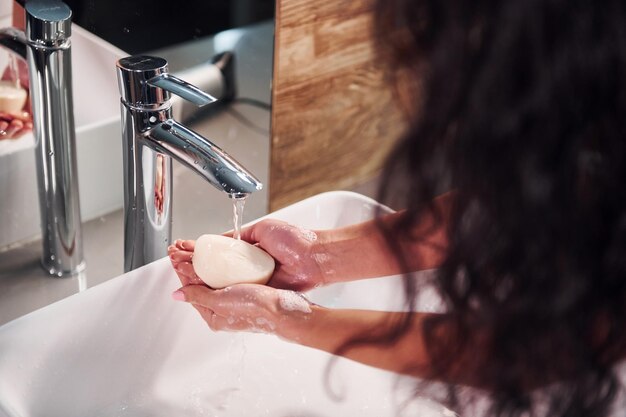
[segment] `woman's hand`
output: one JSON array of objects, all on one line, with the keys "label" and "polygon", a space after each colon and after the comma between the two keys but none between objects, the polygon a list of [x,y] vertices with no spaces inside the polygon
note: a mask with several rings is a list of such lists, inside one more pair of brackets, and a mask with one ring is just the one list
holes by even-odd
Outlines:
[{"label": "woman's hand", "polygon": [[271,255],[276,260],[276,267],[273,275],[268,283],[271,287],[300,291],[304,291],[326,284],[324,262],[328,258],[323,251],[323,247],[317,234],[313,231],[302,229],[279,220],[267,219],[242,230],[241,235],[242,240],[257,245]]},{"label": "woman's hand", "polygon": [[12,113],[0,112],[0,140],[5,139],[16,139],[33,130],[32,116],[27,112]]},{"label": "woman's hand", "polygon": [[[16,139],[27,133],[32,131],[33,125],[31,111],[30,101],[28,97],[22,110],[18,112],[8,112],[0,111],[0,140],[5,139]],[[4,81],[10,81],[18,83],[21,87],[28,92],[29,87],[28,70],[26,63],[23,59],[17,59],[17,68],[7,67],[2,74],[0,79]]]},{"label": "woman's hand", "polygon": [[257,284],[237,284],[220,290],[213,290],[204,285],[187,285],[174,292],[172,296],[175,300],[191,303],[198,311],[211,329],[215,331],[238,331],[261,332],[279,335],[292,334],[289,329],[296,328],[292,324],[304,316],[312,312],[310,304],[301,296],[293,291],[281,290]]},{"label": "woman's hand", "polygon": [[173,266],[183,286],[172,295],[174,299],[188,302],[193,305],[207,323],[212,330],[245,331],[263,332],[281,335],[291,334],[288,330],[298,326],[290,326],[291,321],[311,312],[310,304],[301,296],[293,291],[281,290],[261,285],[251,284],[239,284],[217,290],[209,289],[194,272],[191,261],[195,247],[195,240],[178,240],[168,248],[168,253]]},{"label": "woman's hand", "polygon": [[[324,253],[317,234],[312,231],[302,229],[277,220],[264,220],[242,230],[241,235],[242,240],[252,244],[256,244],[268,253],[275,259],[276,265],[273,275],[267,284],[272,287],[297,291],[305,291],[325,284],[324,261],[327,257]],[[192,240],[177,240],[168,250],[172,263],[183,283],[202,283],[194,273],[191,261],[196,242]]]},{"label": "woman's hand", "polygon": [[[275,258],[276,265],[273,275],[267,285],[272,287],[297,291],[306,290],[322,284],[321,269],[315,260],[321,256],[313,254],[310,241],[311,237],[305,238],[299,237],[299,234],[310,233],[281,222],[268,221],[268,223],[263,222],[262,228],[268,227],[266,231],[261,231],[253,226],[246,230],[242,231],[242,240],[245,236],[252,243],[257,236],[252,237],[252,233],[266,233],[262,239],[266,246],[258,245]],[[193,268],[192,259],[195,248],[195,240],[176,240],[174,244],[169,246],[168,255],[182,285],[199,284],[204,285],[203,281],[197,276]],[[294,246],[289,246],[289,241]],[[272,229],[275,225],[278,229]]]}]

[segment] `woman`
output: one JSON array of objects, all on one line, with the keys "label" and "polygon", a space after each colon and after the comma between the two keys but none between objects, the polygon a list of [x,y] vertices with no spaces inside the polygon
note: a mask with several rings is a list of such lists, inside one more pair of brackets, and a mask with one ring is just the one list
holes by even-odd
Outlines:
[{"label": "woman", "polygon": [[[381,183],[381,200],[399,202],[407,210],[371,222],[336,230],[317,232],[315,241],[294,227],[267,220],[245,230],[243,239],[258,244],[276,258],[278,267],[268,287],[238,286],[216,292],[198,284],[189,261],[194,249],[191,241],[177,242],[169,253],[184,285],[173,297],[194,304],[213,330],[252,330],[245,317],[263,315],[272,326],[265,328],[288,340],[343,355],[368,364],[424,378],[487,389],[492,400],[488,415],[604,416],[625,414],[623,405],[615,400],[623,389],[614,368],[626,355],[626,199],[622,190],[626,178],[626,5],[622,0],[500,0],[378,0],[374,35],[382,58],[388,65],[390,81],[409,119],[409,130],[389,158]],[[414,271],[437,267],[436,284],[447,307],[443,314],[336,311],[313,306],[289,312],[280,306],[281,289],[301,290],[338,281]],[[407,300],[410,308],[417,289],[407,280]],[[241,302],[253,293],[256,303]]]}]

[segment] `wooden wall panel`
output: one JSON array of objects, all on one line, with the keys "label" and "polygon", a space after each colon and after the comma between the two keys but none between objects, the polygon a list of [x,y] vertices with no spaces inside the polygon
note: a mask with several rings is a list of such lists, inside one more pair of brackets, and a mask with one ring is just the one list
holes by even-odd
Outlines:
[{"label": "wooden wall panel", "polygon": [[373,178],[377,173],[390,148],[404,127],[401,115],[393,103],[389,87],[383,83],[383,72],[376,62],[371,40],[371,26],[372,8],[369,0],[277,0],[275,34],[275,41],[270,178],[270,211],[317,193],[335,189],[345,189]]}]

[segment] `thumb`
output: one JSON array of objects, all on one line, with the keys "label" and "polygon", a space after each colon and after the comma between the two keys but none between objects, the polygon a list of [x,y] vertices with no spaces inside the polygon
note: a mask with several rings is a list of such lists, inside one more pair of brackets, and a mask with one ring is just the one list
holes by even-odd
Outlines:
[{"label": "thumb", "polygon": [[246,227],[241,230],[241,239],[249,243],[254,244],[258,244],[262,246],[261,241],[271,232],[277,228],[288,224],[285,222],[273,219],[265,219]]},{"label": "thumb", "polygon": [[[240,239],[247,242],[251,244],[253,244],[257,243],[257,241],[254,236],[255,225],[251,225],[241,229],[240,234]],[[234,230],[229,230],[229,231],[222,233],[222,236],[231,237],[229,238],[234,238]]]},{"label": "thumb", "polygon": [[255,244],[259,242],[260,238],[258,231],[259,227],[259,224],[257,223],[242,229],[240,235],[241,240],[245,241],[251,244]]},{"label": "thumb", "polygon": [[172,293],[172,298],[177,301],[182,301],[209,308],[215,303],[215,295],[213,290],[203,285],[187,285],[180,288]]}]

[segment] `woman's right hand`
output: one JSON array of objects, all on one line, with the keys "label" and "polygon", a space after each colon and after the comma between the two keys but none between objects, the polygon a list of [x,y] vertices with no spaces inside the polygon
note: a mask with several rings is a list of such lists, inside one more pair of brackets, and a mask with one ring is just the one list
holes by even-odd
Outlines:
[{"label": "woman's right hand", "polygon": [[[274,259],[276,264],[274,272],[267,285],[280,289],[284,289],[296,291],[305,291],[325,284],[324,263],[329,257],[323,252],[318,235],[314,231],[305,230],[281,221],[269,219],[261,221],[242,230],[241,239],[249,243],[257,245],[271,255]],[[196,284],[202,283],[193,270],[192,260],[195,244],[195,240],[178,240],[168,248],[168,253],[183,285]]]},{"label": "woman's right hand", "polygon": [[28,112],[10,113],[0,111],[0,140],[5,139],[16,139],[32,131],[33,125],[31,116]]},{"label": "woman's right hand", "polygon": [[325,284],[324,261],[329,258],[324,253],[318,234],[312,231],[303,229],[278,220],[268,219],[254,224],[242,230],[241,239],[249,243],[257,245],[271,255],[276,260],[276,267],[273,275],[267,285],[277,288],[298,291],[305,291]]}]

